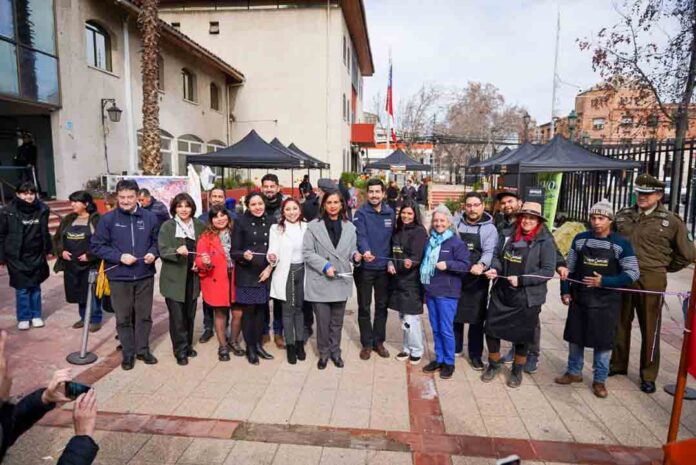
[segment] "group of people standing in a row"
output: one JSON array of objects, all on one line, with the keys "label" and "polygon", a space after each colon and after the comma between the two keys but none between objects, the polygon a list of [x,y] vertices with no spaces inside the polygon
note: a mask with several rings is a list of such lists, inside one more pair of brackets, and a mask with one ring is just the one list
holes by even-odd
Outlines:
[{"label": "group of people standing in a row", "polygon": [[[71,195],[74,213],[65,217],[54,240],[59,269],[65,272],[66,299],[78,303],[82,322],[88,293],[86,272],[104,260],[123,353],[122,369],[131,369],[137,358],[150,365],[158,362],[148,349],[156,258],[162,259],[159,288],[167,304],[174,357],[181,366],[197,355],[193,347],[193,326],[199,294],[204,302],[204,330],[200,343],[217,336],[219,361],[245,355],[251,365],[274,356],[263,348],[273,328],[275,344],[285,349],[289,364],[306,359],[305,345],[316,319],[318,367],[344,366],[340,346],[346,303],[356,285],[361,349],[360,358],[367,361],[374,352],[385,358],[390,356],[385,344],[388,309],[398,311],[403,330],[403,346],[395,358],[419,364],[424,352],[422,315],[425,302],[434,339],[435,358],[423,368],[446,379],[455,373],[455,354],[464,352],[464,330],[467,323],[467,359],[485,383],[494,380],[505,362],[512,362],[507,385],[520,386],[524,372],[535,373],[539,357],[541,305],[545,304],[548,280],[559,273],[563,304],[570,305],[564,336],[570,345],[567,372],[555,380],[562,385],[582,381],[584,348],[594,348],[594,394],[606,398],[606,376],[626,373],[631,322],[636,311],[644,338],[641,356],[641,390],[654,393],[659,359],[659,318],[661,299],[653,294],[623,294],[610,288],[632,286],[637,289],[665,290],[666,272],[681,269],[696,257],[682,221],[659,203],[664,186],[647,174],[636,179],[637,205],[615,215],[609,202],[600,201],[590,209],[591,231],[577,235],[565,260],[546,226],[539,203],[521,201],[513,191],[497,194],[499,217],[495,219],[484,209],[484,198],[477,192],[466,193],[462,211],[453,215],[442,205],[433,210],[430,231],[424,228],[418,202],[404,197],[397,214],[387,201],[387,189],[380,179],[367,180],[365,203],[356,209],[351,222],[346,197],[330,179],[319,179],[317,192],[307,191],[303,202],[282,195],[276,175],[266,174],[260,191],[247,194],[242,215],[226,208],[223,189],[208,192],[209,210],[197,218],[195,202],[184,192],[173,198],[167,215],[155,213],[165,207],[147,198],[132,179],[117,184],[116,208],[99,218],[89,194],[81,191]],[[1,263],[8,263],[11,285],[17,289],[18,327],[40,326],[40,282],[49,275],[44,256],[51,248],[46,209],[35,197],[35,187],[20,185],[15,202],[0,213]],[[501,355],[501,339],[513,343],[509,354]],[[484,340],[488,350],[487,365],[483,359]]]}]

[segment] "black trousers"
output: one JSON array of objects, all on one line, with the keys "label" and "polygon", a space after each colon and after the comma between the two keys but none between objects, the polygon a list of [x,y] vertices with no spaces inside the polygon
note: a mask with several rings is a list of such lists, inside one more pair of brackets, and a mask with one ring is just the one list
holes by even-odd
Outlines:
[{"label": "black trousers", "polygon": [[214,328],[214,308],[207,304],[208,303],[203,302],[203,325],[204,331],[207,330],[212,332]]},{"label": "black trousers", "polygon": [[174,355],[177,357],[185,356],[189,350],[193,348],[193,340],[194,324],[197,301],[196,299],[189,299],[185,302],[179,302],[165,297],[165,301],[169,312],[169,330],[173,348]]},{"label": "black trousers", "polygon": [[304,317],[305,335],[308,335],[314,324],[314,316],[312,303],[304,300],[302,307]]},{"label": "black trousers", "polygon": [[[489,353],[500,353],[500,344],[501,340],[497,338],[490,336],[486,335],[485,338]],[[527,356],[529,344],[523,343],[514,343],[515,356]]]},{"label": "black trousers", "polygon": [[268,307],[267,304],[256,304],[254,305],[243,305],[242,324],[242,332],[247,346],[254,346],[261,343],[261,339],[265,326],[265,319],[266,311]]},{"label": "black trousers", "polygon": [[[357,268],[354,272],[354,278],[357,292],[358,310],[358,322],[359,326],[361,343],[363,348],[372,348],[384,343],[386,336],[386,326],[388,314],[388,297],[389,277],[385,270],[370,270]],[[374,321],[371,317],[371,309],[373,289],[374,291],[375,302]]]},{"label": "black trousers", "polygon": [[151,319],[154,286],[154,278],[151,277],[136,281],[110,281],[111,297],[111,303],[116,316],[117,331],[122,348],[123,357],[131,357],[135,355],[143,355],[149,351],[149,337],[152,325],[152,317]]},{"label": "black trousers", "polygon": [[[467,344],[468,348],[468,354],[470,358],[474,358],[481,357],[483,352],[484,338],[484,326],[483,321],[479,323],[470,323],[468,330],[468,340]],[[458,353],[463,351],[463,336],[465,323],[454,322],[453,326],[455,339],[455,352]]]}]

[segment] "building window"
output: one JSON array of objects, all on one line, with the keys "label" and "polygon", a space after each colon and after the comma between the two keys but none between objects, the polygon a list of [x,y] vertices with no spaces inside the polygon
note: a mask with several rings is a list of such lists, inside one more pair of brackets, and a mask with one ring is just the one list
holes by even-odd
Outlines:
[{"label": "building window", "polygon": [[181,25],[180,22],[172,22],[171,25],[174,29],[180,30]]},{"label": "building window", "polygon": [[[172,160],[173,154],[172,149],[173,135],[164,130],[160,130],[160,139],[161,143],[160,148],[160,152],[162,168],[162,175],[168,176],[172,176]],[[142,130],[137,131],[137,144],[139,165],[139,169],[143,169],[140,162],[141,158],[142,140]]]},{"label": "building window", "polygon": [[346,63],[348,73],[350,76],[351,70],[351,55],[350,48],[348,45],[347,50],[347,65]]},{"label": "building window", "polygon": [[219,88],[216,84],[211,82],[210,87],[210,105],[212,110],[220,111],[220,103]]},{"label": "building window", "polygon": [[342,99],[342,105],[343,103],[342,112],[343,120],[346,121],[347,119],[346,114],[347,116],[347,100],[345,94],[343,94]]},{"label": "building window", "polygon": [[163,58],[159,53],[158,56],[157,60],[158,64],[158,68],[157,87],[159,90],[164,91],[164,74],[165,76],[164,67],[164,62]]},{"label": "building window", "polygon": [[178,161],[176,169],[175,168],[176,175],[183,176],[187,175],[186,156],[189,155],[197,155],[203,153],[204,144],[203,140],[194,135],[187,134],[182,136],[177,139],[177,157]]},{"label": "building window", "polygon": [[112,71],[111,48],[110,38],[107,32],[92,21],[85,23],[86,47],[86,55],[88,65],[108,71]]},{"label": "building window", "polygon": [[182,75],[182,81],[183,99],[192,102],[196,102],[197,95],[196,94],[196,77],[193,73],[188,70],[184,68],[181,73]]},{"label": "building window", "polygon": [[600,130],[604,129],[605,123],[605,119],[603,118],[594,118],[592,121],[592,128],[596,130]]},{"label": "building window", "polygon": [[347,57],[346,42],[346,38],[344,34],[343,39],[343,63],[346,64],[347,62]]},{"label": "building window", "polygon": [[621,122],[621,126],[628,127],[632,126],[633,124],[633,120],[632,116],[628,115],[626,115],[622,117]]},{"label": "building window", "polygon": [[213,35],[217,35],[220,33],[219,22],[217,21],[213,21],[209,22],[209,34]]}]

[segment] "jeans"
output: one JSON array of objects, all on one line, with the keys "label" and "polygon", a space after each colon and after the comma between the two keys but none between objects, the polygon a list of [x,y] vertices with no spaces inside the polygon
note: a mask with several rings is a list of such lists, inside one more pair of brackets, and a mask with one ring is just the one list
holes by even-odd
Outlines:
[{"label": "jeans", "polygon": [[[593,370],[593,381],[597,383],[605,383],[609,372],[609,363],[612,350],[598,350],[594,349]],[[584,347],[570,342],[569,347],[568,367],[567,369],[568,373],[575,375],[581,375],[584,363]]]},{"label": "jeans", "polygon": [[413,315],[400,313],[400,319],[402,324],[403,334],[403,347],[402,351],[413,357],[421,357],[424,351],[423,342],[423,328],[421,315]]},{"label": "jeans", "polygon": [[[91,311],[90,324],[97,324],[101,323],[103,319],[103,315],[101,303],[92,292],[92,307]],[[79,315],[81,320],[84,322],[87,305],[86,303],[84,304],[78,304]]]},{"label": "jeans", "polygon": [[455,365],[455,344],[453,328],[453,321],[457,311],[458,299],[446,297],[426,297],[426,303],[433,335],[436,358],[437,362],[442,364]]},{"label": "jeans", "polygon": [[[484,327],[483,322],[479,323],[470,323],[468,330],[468,354],[470,359],[477,358],[481,358],[483,352],[484,336]],[[456,353],[463,351],[463,333],[465,324],[454,322],[455,348]]]},{"label": "jeans", "polygon": [[[389,276],[385,270],[370,270],[357,268],[354,272],[354,278],[356,286],[358,307],[358,321],[362,348],[375,348],[384,342],[386,337],[386,326],[388,315],[389,283]],[[375,301],[374,321],[371,317],[371,309],[373,288]]]},{"label": "jeans", "polygon": [[[282,301],[276,299],[272,299],[273,304],[272,319],[272,326],[274,335],[283,335]],[[265,324],[263,328],[263,335],[269,335],[271,327],[271,316],[270,301],[266,305],[266,309],[264,317]]]},{"label": "jeans", "polygon": [[29,321],[34,318],[42,318],[41,290],[39,286],[34,286],[36,287],[24,288],[15,290],[16,300],[16,307],[17,321]]},{"label": "jeans", "polygon": [[533,355],[538,357],[540,353],[540,342],[541,330],[540,321],[538,321],[535,330],[534,335],[534,339],[533,343],[528,345],[528,355]]}]

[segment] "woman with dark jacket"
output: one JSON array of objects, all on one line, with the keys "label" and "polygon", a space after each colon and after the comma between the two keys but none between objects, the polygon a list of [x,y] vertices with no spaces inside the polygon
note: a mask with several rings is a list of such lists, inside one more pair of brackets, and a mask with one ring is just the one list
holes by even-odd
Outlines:
[{"label": "woman with dark jacket", "polygon": [[485,327],[486,339],[489,355],[489,363],[481,378],[484,382],[493,381],[502,367],[500,356],[500,339],[508,340],[514,344],[515,351],[514,364],[507,383],[509,387],[518,388],[521,383],[529,345],[533,343],[535,330],[539,322],[539,314],[546,298],[548,279],[553,277],[556,264],[556,249],[553,238],[548,229],[543,227],[544,218],[541,213],[541,204],[533,202],[525,202],[518,212],[515,232],[509,238],[501,237],[501,242],[490,269],[484,274],[490,279],[497,279],[492,288]]},{"label": "woman with dark jacket", "polygon": [[403,329],[403,349],[395,358],[401,361],[409,359],[411,364],[417,365],[420,361],[423,353],[423,330],[421,318],[423,311],[424,294],[419,275],[419,265],[428,241],[428,233],[422,225],[419,217],[417,204],[411,200],[406,200],[401,208],[395,231],[392,237],[392,259],[388,266],[388,271],[391,275],[389,308],[398,311]]},{"label": "woman with dark jacket", "polygon": [[[58,258],[54,267],[55,272],[63,271],[64,285],[67,303],[77,303],[80,319],[71,327],[78,329],[83,328],[86,310],[88,303],[88,282],[90,271],[96,270],[100,264],[100,260],[90,252],[90,240],[96,229],[100,216],[93,201],[92,195],[85,191],[77,191],[70,194],[69,198],[73,212],[62,218],[54,239],[54,255]],[[90,332],[98,331],[101,327],[102,321],[102,308],[96,296],[92,291],[91,305],[92,305],[89,327]]]},{"label": "woman with dark jacket", "polygon": [[461,290],[461,279],[469,270],[471,265],[468,248],[455,232],[453,228],[451,213],[446,206],[440,205],[433,211],[430,235],[420,267],[420,278],[425,290],[425,296],[433,335],[436,358],[423,368],[423,372],[430,373],[440,370],[440,378],[447,379],[452,377],[455,367],[455,343],[453,326]]},{"label": "woman with dark jacket", "polygon": [[193,349],[193,330],[198,296],[200,292],[199,279],[194,259],[197,241],[205,228],[204,224],[195,217],[196,206],[194,201],[188,193],[180,193],[175,196],[170,205],[170,213],[172,217],[161,225],[158,236],[158,246],[162,265],[160,275],[160,292],[164,297],[169,313],[169,328],[174,354],[178,364],[183,366],[188,364],[188,359],[197,356],[197,352]]},{"label": "woman with dark jacket", "polygon": [[270,360],[274,357],[261,346],[261,339],[265,324],[265,314],[269,298],[269,279],[272,269],[266,258],[268,247],[270,226],[275,223],[274,218],[266,214],[264,198],[260,192],[252,192],[245,197],[247,211],[237,220],[233,235],[231,254],[237,266],[235,275],[237,303],[243,308],[242,323],[242,330],[246,344],[247,358],[250,363],[255,365],[259,363],[259,358]]},{"label": "woman with dark jacket", "polygon": [[317,347],[319,352],[318,370],[326,369],[329,357],[337,368],[343,368],[344,364],[340,350],[341,337],[347,300],[351,297],[353,289],[352,263],[361,261],[362,257],[357,251],[357,238],[355,225],[348,220],[346,201],[338,191],[325,193],[321,202],[319,218],[309,223],[303,239],[303,254],[305,265],[305,281],[304,296],[306,300],[312,303],[316,318]]},{"label": "woman with dark jacket", "polygon": [[48,278],[50,273],[46,256],[52,249],[51,237],[48,228],[49,208],[37,199],[37,187],[30,182],[24,182],[16,189],[16,197],[4,208],[0,210],[0,265],[7,265],[11,287],[15,288],[18,329],[27,331],[31,327],[43,327],[40,284]]}]

